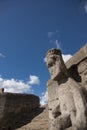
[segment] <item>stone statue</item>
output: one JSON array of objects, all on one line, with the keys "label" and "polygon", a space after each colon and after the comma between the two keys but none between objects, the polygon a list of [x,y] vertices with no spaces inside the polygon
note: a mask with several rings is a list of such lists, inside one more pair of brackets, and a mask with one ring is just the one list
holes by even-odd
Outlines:
[{"label": "stone statue", "polygon": [[49,116],[50,130],[87,130],[87,114],[86,101],[85,99],[80,85],[72,78],[70,76],[62,58],[61,51],[57,49],[52,49],[48,51],[46,56],[47,62],[47,66],[51,75],[51,79],[49,80],[47,84],[48,94],[48,100],[49,112]]}]

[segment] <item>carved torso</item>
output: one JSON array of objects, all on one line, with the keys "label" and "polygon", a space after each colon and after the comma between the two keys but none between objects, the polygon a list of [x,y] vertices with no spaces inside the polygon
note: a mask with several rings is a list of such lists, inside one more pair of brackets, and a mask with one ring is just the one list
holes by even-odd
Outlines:
[{"label": "carved torso", "polygon": [[75,105],[74,102],[73,96],[69,83],[68,82],[65,84],[63,84],[59,86],[58,91],[58,95],[60,104],[60,108],[61,114],[64,114],[62,115],[66,114],[70,114],[71,111],[76,111]]}]

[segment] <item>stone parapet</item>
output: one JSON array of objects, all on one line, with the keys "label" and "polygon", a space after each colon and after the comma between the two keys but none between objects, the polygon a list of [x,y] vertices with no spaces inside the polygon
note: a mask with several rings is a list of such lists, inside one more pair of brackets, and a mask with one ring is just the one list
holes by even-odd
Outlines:
[{"label": "stone parapet", "polygon": [[21,118],[22,118],[28,114],[32,112],[31,111],[39,107],[39,97],[32,94],[22,94],[6,93],[0,93],[0,130],[5,130],[3,129],[7,130],[14,129],[14,125],[15,127],[16,125]]}]

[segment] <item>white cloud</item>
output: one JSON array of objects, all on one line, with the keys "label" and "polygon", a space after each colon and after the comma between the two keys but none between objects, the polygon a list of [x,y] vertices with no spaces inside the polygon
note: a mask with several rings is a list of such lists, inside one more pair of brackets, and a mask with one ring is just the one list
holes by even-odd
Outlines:
[{"label": "white cloud", "polygon": [[57,30],[53,32],[48,32],[48,34],[49,42],[55,44],[57,49],[61,49],[61,43],[58,39],[59,35]]},{"label": "white cloud", "polygon": [[45,56],[44,61],[45,62],[47,62],[47,58]]},{"label": "white cloud", "polygon": [[0,57],[3,58],[5,58],[5,54],[4,56],[1,52],[0,55]]},{"label": "white cloud", "polygon": [[12,78],[13,79],[3,79],[1,76],[0,79],[0,88],[4,88],[5,92],[19,93],[32,93],[33,92],[32,88],[29,84],[25,83],[24,82],[20,80],[16,80]]},{"label": "white cloud", "polygon": [[4,88],[5,92],[18,93],[33,93],[34,90],[32,89],[32,85],[36,84],[39,85],[40,81],[39,82],[39,77],[30,75],[30,80],[27,82],[25,82],[21,80],[15,80],[14,78],[8,79],[3,79],[0,74],[0,88]]},{"label": "white cloud", "polygon": [[56,44],[56,48],[59,49],[61,49],[61,42],[60,42],[57,40],[55,40],[54,43]]},{"label": "white cloud", "polygon": [[66,62],[73,56],[70,54],[65,54],[67,55],[63,54],[62,53],[62,57],[65,63]]},{"label": "white cloud", "polygon": [[31,85],[35,85],[33,84],[39,85],[40,83],[39,77],[34,75],[30,75],[29,80],[29,82],[27,82]]},{"label": "white cloud", "polygon": [[48,102],[48,92],[46,91],[47,92],[43,92],[41,97],[40,100],[40,104],[43,105],[47,104]]},{"label": "white cloud", "polygon": [[58,33],[57,29],[55,32],[50,31],[49,33],[48,31],[48,37],[50,38]]},{"label": "white cloud", "polygon": [[54,32],[48,32],[48,37],[51,38],[54,34]]},{"label": "white cloud", "polygon": [[87,12],[87,2],[85,2],[84,5],[84,10],[86,14]]},{"label": "white cloud", "polygon": [[80,7],[81,13],[84,13],[82,14],[87,13],[87,0],[82,0],[81,4],[80,2]]},{"label": "white cloud", "polygon": [[61,49],[61,42],[57,39],[55,40],[51,40],[48,42],[55,44],[57,49]]}]

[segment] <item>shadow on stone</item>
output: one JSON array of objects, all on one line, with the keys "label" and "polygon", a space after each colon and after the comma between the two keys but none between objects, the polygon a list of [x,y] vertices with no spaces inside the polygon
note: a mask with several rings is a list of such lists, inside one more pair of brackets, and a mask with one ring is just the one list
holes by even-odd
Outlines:
[{"label": "shadow on stone", "polygon": [[36,96],[31,94],[19,94],[5,93],[1,93],[0,96],[0,130],[15,130],[13,129],[18,128],[30,122],[31,122],[32,119],[41,112],[44,110],[42,108],[38,108],[40,107],[39,102],[39,97]]},{"label": "shadow on stone", "polygon": [[20,114],[19,114],[15,116],[11,115],[9,115],[9,119],[7,118],[5,123],[6,123],[5,127],[4,125],[2,129],[1,127],[0,130],[14,130],[19,128],[31,122],[33,119],[34,118],[44,111],[45,107],[40,107],[38,108],[37,108],[31,111],[31,113],[26,113],[28,112]]},{"label": "shadow on stone", "polygon": [[[44,111],[45,107],[36,108],[35,110],[32,110],[32,112],[31,113],[27,113],[26,114],[25,113],[21,115],[21,118],[19,114],[19,117],[18,117],[19,118],[18,121],[15,122],[14,129],[20,128],[22,126],[26,125],[27,123],[30,123],[34,117],[34,118]],[[17,118],[17,115],[16,118]],[[10,130],[10,129],[7,129]],[[17,120],[17,119],[16,119]]]},{"label": "shadow on stone", "polygon": [[76,66],[75,64],[71,66],[68,70],[68,71],[70,75],[75,81],[80,82],[81,82],[81,76],[79,74],[77,64]]}]

